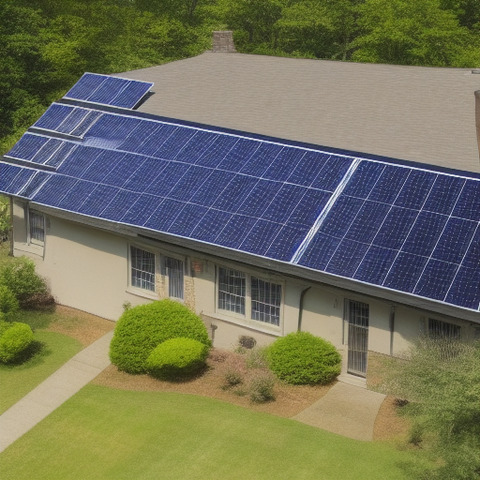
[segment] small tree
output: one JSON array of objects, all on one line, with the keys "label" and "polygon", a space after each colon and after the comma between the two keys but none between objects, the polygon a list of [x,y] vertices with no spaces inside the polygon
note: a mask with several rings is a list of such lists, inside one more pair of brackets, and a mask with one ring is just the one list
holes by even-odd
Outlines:
[{"label": "small tree", "polygon": [[406,411],[413,417],[416,443],[421,444],[443,460],[441,466],[428,474],[428,479],[458,479],[467,480],[480,479],[480,343],[468,344],[440,339],[436,340],[423,338],[410,349],[407,361],[391,361],[387,363],[386,376],[383,387],[386,392],[410,401]]},{"label": "small tree", "polygon": [[0,195],[0,243],[5,242],[8,238],[10,227],[9,199],[8,198]]}]

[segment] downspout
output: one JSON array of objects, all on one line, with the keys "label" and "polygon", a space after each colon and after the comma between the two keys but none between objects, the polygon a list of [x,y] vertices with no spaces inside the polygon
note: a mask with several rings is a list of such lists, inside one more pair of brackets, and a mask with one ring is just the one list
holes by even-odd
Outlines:
[{"label": "downspout", "polygon": [[14,249],[13,228],[13,198],[11,195],[9,198],[10,217],[9,220],[10,221],[9,236],[9,255],[13,257],[14,255]]},{"label": "downspout", "polygon": [[300,297],[299,308],[298,320],[298,324],[297,331],[300,332],[302,327],[303,307],[305,294],[312,288],[310,286],[302,290]]},{"label": "downspout", "polygon": [[391,306],[390,313],[389,321],[390,331],[390,356],[393,356],[394,341],[395,323],[395,306]]}]

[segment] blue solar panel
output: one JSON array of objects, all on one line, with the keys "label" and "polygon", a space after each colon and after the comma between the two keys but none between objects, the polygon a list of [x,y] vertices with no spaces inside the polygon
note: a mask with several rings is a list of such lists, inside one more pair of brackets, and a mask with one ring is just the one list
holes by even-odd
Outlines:
[{"label": "blue solar panel", "polygon": [[240,247],[242,250],[262,256],[270,249],[282,227],[281,225],[275,223],[262,220],[257,220],[249,232],[245,232],[246,236]]},{"label": "blue solar panel", "polygon": [[168,232],[180,236],[191,237],[192,232],[199,224],[206,213],[208,209],[206,207],[190,204],[186,204],[168,228]]},{"label": "blue solar panel", "polygon": [[373,239],[382,225],[385,218],[390,209],[390,206],[380,203],[366,201],[361,207],[356,217],[351,223],[349,228],[345,236],[348,239],[361,241],[365,243],[371,243]]},{"label": "blue solar panel", "polygon": [[[58,173],[1,165],[0,190],[70,211],[184,237],[285,262],[290,261],[311,269],[478,310],[480,250],[480,182],[475,179],[379,161],[368,160],[227,133],[140,117],[54,103],[34,126],[77,137],[73,139],[52,138],[47,134],[26,133],[6,157],[30,163],[32,167],[52,166]],[[88,101],[112,101],[130,84],[126,81],[118,81],[115,96],[108,77],[87,75],[72,91]]]},{"label": "blue solar panel", "polygon": [[423,273],[414,291],[415,294],[425,297],[439,300],[443,300],[456,274],[459,267],[455,264],[442,262],[438,260],[433,259],[429,260]]},{"label": "blue solar panel", "polygon": [[355,171],[342,194],[363,199],[367,198],[376,184],[385,167],[385,166],[379,163],[375,163],[362,161]]},{"label": "blue solar panel", "polygon": [[412,292],[427,262],[427,258],[407,253],[400,253],[397,257],[392,265],[390,270],[383,283],[383,285],[389,288],[405,292]]},{"label": "blue solar panel", "polygon": [[480,306],[480,270],[477,265],[477,269],[465,268],[460,268],[445,299],[446,302],[454,305],[458,305],[470,309],[479,310]]},{"label": "blue solar panel", "polygon": [[447,222],[446,226],[439,239],[431,256],[445,262],[450,262],[459,264],[462,260],[468,248],[472,241],[474,233],[478,227],[476,223],[451,217]]},{"label": "blue solar panel", "polygon": [[132,80],[89,73],[85,73],[73,87],[66,93],[65,98],[78,100],[130,109],[134,108],[151,88],[153,83]]},{"label": "blue solar panel", "polygon": [[471,180],[466,182],[453,212],[453,215],[458,217],[476,221],[480,221],[480,181]]},{"label": "blue solar panel", "polygon": [[417,218],[402,248],[403,251],[414,254],[429,257],[431,254],[445,226],[447,219],[447,217],[426,212],[421,212]]},{"label": "blue solar panel", "polygon": [[356,279],[369,283],[378,285],[382,284],[390,268],[398,253],[398,251],[384,248],[373,245],[368,250],[365,256],[353,276]]},{"label": "blue solar panel", "polygon": [[379,177],[378,180],[371,191],[368,198],[369,200],[392,204],[403,186],[404,183],[409,174],[409,169],[387,165]]},{"label": "blue solar panel", "polygon": [[395,202],[395,205],[407,208],[420,210],[424,203],[437,176],[430,172],[414,170],[411,170]]}]

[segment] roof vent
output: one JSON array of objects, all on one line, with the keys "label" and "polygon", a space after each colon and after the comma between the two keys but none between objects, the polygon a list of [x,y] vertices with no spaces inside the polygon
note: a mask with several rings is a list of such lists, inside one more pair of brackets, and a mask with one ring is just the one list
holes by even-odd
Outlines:
[{"label": "roof vent", "polygon": [[236,51],[233,39],[233,31],[214,31],[213,33],[212,52],[219,53],[235,53]]}]

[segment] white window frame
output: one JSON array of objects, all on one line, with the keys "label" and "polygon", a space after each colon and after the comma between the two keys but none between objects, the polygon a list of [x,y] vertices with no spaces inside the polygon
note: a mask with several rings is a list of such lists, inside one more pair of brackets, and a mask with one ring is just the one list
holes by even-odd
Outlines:
[{"label": "white window frame", "polygon": [[[150,295],[155,294],[156,288],[157,256],[153,251],[137,245],[129,245],[129,286],[136,290],[149,293]],[[147,253],[153,257],[153,272],[145,268],[145,265],[134,265],[135,260],[134,257],[134,249],[140,252]],[[135,279],[134,272],[138,272],[140,275],[138,283]],[[142,280],[141,276],[142,274],[144,277]],[[149,279],[148,276],[154,277]]]},{"label": "white window frame", "polygon": [[[227,319],[251,326],[253,326],[257,329],[279,331],[283,325],[284,287],[284,283],[277,278],[271,278],[260,274],[247,272],[238,268],[225,265],[218,265],[216,271],[216,313]],[[222,279],[223,275],[222,270],[230,273],[235,278],[244,280],[243,291],[243,296],[241,282],[236,283],[231,281],[231,292],[226,289],[222,289]],[[256,293],[252,287],[256,281],[264,288],[268,288],[269,292],[256,298]],[[279,304],[269,301],[274,297],[279,299]],[[226,298],[223,302],[221,296],[223,292]],[[243,303],[237,299],[243,299]],[[226,308],[230,305],[233,308]],[[272,292],[272,286],[275,292]]]},{"label": "white window frame", "polygon": [[44,246],[45,242],[46,230],[46,226],[45,215],[37,210],[31,209],[28,206],[27,211],[27,243],[34,245]]},{"label": "white window frame", "polygon": [[185,259],[176,256],[161,254],[161,261],[162,267],[161,272],[166,284],[165,293],[170,298],[184,302],[185,292]]}]

